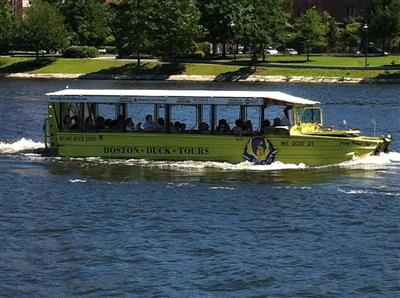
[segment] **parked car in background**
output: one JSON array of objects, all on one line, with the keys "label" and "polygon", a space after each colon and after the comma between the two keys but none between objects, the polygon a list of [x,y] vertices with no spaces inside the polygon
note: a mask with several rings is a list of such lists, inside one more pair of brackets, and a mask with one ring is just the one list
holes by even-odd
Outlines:
[{"label": "parked car in background", "polygon": [[271,47],[267,47],[265,50],[265,53],[269,55],[277,55],[279,54],[278,50]]},{"label": "parked car in background", "polygon": [[298,55],[298,51],[292,48],[287,48],[285,52],[287,55]]},{"label": "parked car in background", "polygon": [[389,53],[380,48],[374,47],[368,47],[368,54],[372,54],[384,56],[388,56],[389,54]]}]

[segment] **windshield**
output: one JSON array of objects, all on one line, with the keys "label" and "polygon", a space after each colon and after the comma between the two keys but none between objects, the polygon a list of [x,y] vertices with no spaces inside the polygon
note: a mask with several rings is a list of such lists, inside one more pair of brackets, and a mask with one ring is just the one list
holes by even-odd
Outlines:
[{"label": "windshield", "polygon": [[305,108],[299,110],[299,120],[303,123],[315,123],[322,124],[321,110],[318,108]]}]

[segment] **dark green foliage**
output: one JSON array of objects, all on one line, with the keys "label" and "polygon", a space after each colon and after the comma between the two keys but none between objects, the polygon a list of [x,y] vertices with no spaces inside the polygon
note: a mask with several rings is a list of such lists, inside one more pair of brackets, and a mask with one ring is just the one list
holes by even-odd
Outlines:
[{"label": "dark green foliage", "polygon": [[154,0],[126,0],[121,3],[113,7],[115,16],[112,25],[113,32],[115,37],[115,43],[120,56],[126,56],[135,53],[138,59],[138,66],[140,66],[140,54],[143,50],[148,51],[150,45],[152,32],[154,25],[153,18]]},{"label": "dark green foliage", "polygon": [[321,15],[323,24],[326,26],[326,35],[327,41],[326,43],[327,47],[326,51],[329,52],[337,52],[338,46],[339,46],[339,42],[343,35],[343,30],[336,21],[329,13],[325,11]]},{"label": "dark green foliage", "polygon": [[72,39],[73,44],[96,46],[103,45],[106,38],[110,35],[111,31],[109,26],[111,18],[111,15],[109,10],[109,6],[97,0],[65,0],[59,4],[61,11],[65,17],[66,23],[69,29],[73,32]]},{"label": "dark green foliage", "polygon": [[208,56],[211,54],[211,44],[207,42],[199,42],[201,43],[196,43],[196,55],[200,55],[201,57]]},{"label": "dark green foliage", "polygon": [[39,51],[44,50],[46,51],[62,49],[67,45],[69,38],[69,34],[64,23],[64,19],[58,9],[53,5],[41,0],[34,0],[32,5],[27,12],[25,17],[22,20],[20,31],[21,41],[25,48],[36,52],[37,59],[39,55]]},{"label": "dark green foliage", "polygon": [[279,0],[242,0],[242,5],[239,11],[238,18],[239,21],[237,31],[238,40],[244,45],[249,45],[252,55],[252,59],[255,63],[257,60],[257,56],[264,53],[265,47],[277,42],[286,24],[287,16],[284,11],[283,1]]},{"label": "dark green foliage", "polygon": [[154,16],[153,39],[153,53],[157,54],[158,53],[165,57],[172,58],[175,63],[177,57],[185,56],[195,52],[195,41],[200,39],[203,34],[202,26],[199,25],[200,15],[198,10],[192,0],[182,0],[178,1],[172,0],[166,0],[162,1],[157,1],[154,7],[156,11],[163,13],[158,13]]},{"label": "dark green foliage", "polygon": [[65,58],[94,58],[99,56],[99,52],[95,47],[85,46],[73,46],[68,48],[64,51],[63,56]]},{"label": "dark green foliage", "polygon": [[309,55],[312,49],[316,47],[325,47],[327,44],[327,40],[326,35],[328,31],[327,25],[323,21],[322,16],[314,9],[310,9],[297,20],[296,25],[297,37],[298,41],[302,44],[304,48],[307,53],[307,61],[309,61]]},{"label": "dark green foliage", "polygon": [[[207,31],[206,40],[212,43],[215,51],[215,47],[218,42],[224,44],[235,39],[235,26],[237,26],[238,19],[238,15],[241,5],[241,0],[222,0],[218,1],[210,0],[205,0],[201,1],[198,1],[198,6],[201,13],[201,17],[200,22]],[[225,46],[224,51],[223,55],[225,55]]]},{"label": "dark green foliage", "polygon": [[391,43],[393,39],[400,36],[400,0],[370,0],[370,4],[366,14],[365,22],[369,27],[369,35],[371,40],[375,40],[379,42],[382,48],[390,48]]},{"label": "dark green foliage", "polygon": [[160,1],[150,0],[126,0],[115,6],[115,17],[113,27],[117,47],[121,56],[136,54],[138,61],[138,66],[140,66],[140,55],[143,50],[154,55],[171,58],[174,60],[179,56],[191,54],[195,52],[195,41],[201,37],[202,32],[202,28],[199,24],[199,13],[192,0],[183,0],[179,1],[169,0]]},{"label": "dark green foliage", "polygon": [[354,20],[350,20],[345,26],[344,30],[343,31],[343,40],[344,44],[347,49],[347,50],[354,49],[358,49],[360,46],[361,41],[361,37],[362,31],[361,33],[362,24],[358,21]]},{"label": "dark green foliage", "polygon": [[12,46],[13,36],[16,28],[17,22],[16,18],[12,11],[8,0],[0,0],[0,53],[6,53],[10,50]]}]

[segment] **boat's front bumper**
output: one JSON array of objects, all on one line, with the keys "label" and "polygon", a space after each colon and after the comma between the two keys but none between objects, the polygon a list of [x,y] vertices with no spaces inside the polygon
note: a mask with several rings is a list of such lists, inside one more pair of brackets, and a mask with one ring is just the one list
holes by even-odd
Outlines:
[{"label": "boat's front bumper", "polygon": [[389,146],[392,141],[392,136],[390,135],[386,136],[388,137],[381,136],[380,138],[380,142],[378,143],[376,148],[374,154],[377,155],[381,153],[388,153],[389,151]]}]

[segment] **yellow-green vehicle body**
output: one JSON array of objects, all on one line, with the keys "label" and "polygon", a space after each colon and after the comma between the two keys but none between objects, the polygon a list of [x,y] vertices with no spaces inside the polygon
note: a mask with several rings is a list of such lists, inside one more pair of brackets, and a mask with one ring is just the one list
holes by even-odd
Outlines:
[{"label": "yellow-green vehicle body", "polygon": [[[210,98],[211,90],[204,94],[197,92],[161,95],[163,98],[175,96],[174,101],[166,104],[166,109],[169,105],[201,105],[195,100],[201,97],[203,104],[221,105],[228,103],[220,98],[230,100],[235,99],[228,107],[244,107],[252,103],[247,98],[255,98],[257,94],[260,100],[252,102],[254,106],[260,106],[262,121],[265,117],[264,110],[272,105],[279,103],[290,105],[294,113],[292,122],[298,124],[282,127],[263,127],[258,131],[248,133],[234,134],[230,133],[222,134],[211,128],[209,132],[204,133],[197,130],[192,130],[183,132],[167,131],[128,131],[123,128],[117,131],[103,130],[63,130],[60,118],[63,114],[63,105],[69,102],[82,103],[83,115],[85,98],[93,105],[94,102],[115,102],[111,95],[104,91],[97,90],[95,96],[102,99],[91,99],[90,95],[82,95],[82,90],[75,91],[64,90],[64,93],[49,94],[49,115],[46,121],[45,130],[46,145],[58,155],[65,157],[93,157],[127,159],[167,160],[180,161],[188,160],[203,161],[214,161],[238,163],[248,160],[256,163],[267,164],[276,161],[293,164],[303,164],[313,166],[335,164],[387,151],[391,138],[358,136],[358,131],[350,130],[337,130],[331,127],[326,128],[322,124],[322,114],[318,114],[314,122],[303,122],[301,116],[305,109],[321,109],[314,106],[318,103],[300,99],[283,94],[278,95],[269,93],[244,95],[239,93],[243,101],[239,101],[231,92],[222,94],[216,91],[214,101]],[[149,102],[160,100],[156,90],[152,90],[151,95],[139,93],[127,98],[125,94],[117,96],[118,104],[145,99]],[[212,127],[216,124],[211,121]],[[208,102],[203,99],[207,98]]]}]

